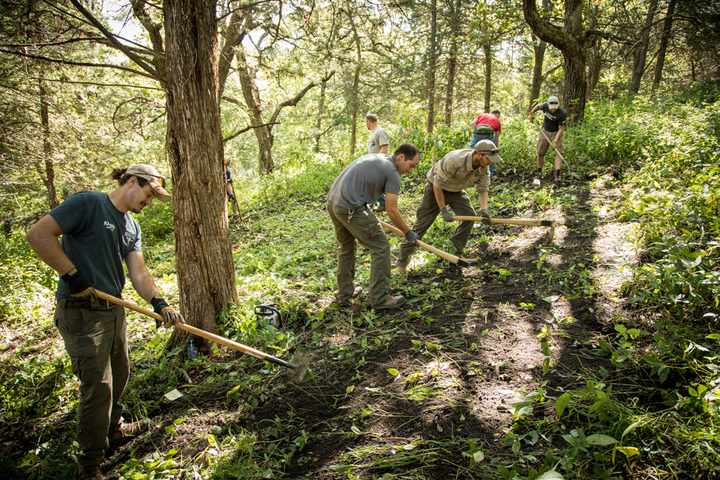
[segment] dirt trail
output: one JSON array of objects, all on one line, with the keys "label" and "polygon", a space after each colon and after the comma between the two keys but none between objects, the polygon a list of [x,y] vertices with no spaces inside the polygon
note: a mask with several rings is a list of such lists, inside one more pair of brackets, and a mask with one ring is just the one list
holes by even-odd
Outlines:
[{"label": "dirt trail", "polygon": [[[350,315],[343,309],[331,308],[321,347],[310,347],[312,378],[299,385],[288,385],[247,413],[222,415],[218,421],[235,430],[240,427],[257,432],[267,449],[304,435],[308,442],[286,463],[285,478],[316,478],[347,479],[349,472],[357,478],[379,478],[385,473],[399,474],[398,478],[428,479],[477,478],[468,468],[470,440],[484,451],[487,463],[501,464],[516,459],[503,441],[513,417],[506,407],[508,401],[544,386],[548,396],[556,397],[559,387],[582,384],[586,369],[610,368],[608,361],[591,353],[597,336],[610,330],[608,321],[625,303],[618,296],[620,285],[630,272],[622,266],[635,261],[632,243],[632,225],[610,222],[614,191],[609,178],[589,183],[577,182],[557,188],[553,194],[569,200],[546,211],[513,212],[513,217],[550,219],[558,222],[553,246],[543,243],[546,228],[497,225],[490,227],[489,243],[474,245],[479,264],[464,270],[439,261],[426,269],[412,270],[396,291],[406,294],[410,303],[407,309],[371,320],[372,326],[354,327],[367,317]],[[168,449],[174,446],[188,459],[195,454],[187,446],[194,433],[192,425],[184,425],[186,434],[169,439],[158,433],[156,440]],[[194,406],[216,408],[228,389],[223,389],[214,397],[193,400]],[[544,376],[542,341],[549,342],[554,367]],[[272,436],[280,423],[286,426],[281,439]],[[532,183],[522,178],[504,178],[499,181]],[[554,415],[553,411],[535,412],[534,416]]]}]

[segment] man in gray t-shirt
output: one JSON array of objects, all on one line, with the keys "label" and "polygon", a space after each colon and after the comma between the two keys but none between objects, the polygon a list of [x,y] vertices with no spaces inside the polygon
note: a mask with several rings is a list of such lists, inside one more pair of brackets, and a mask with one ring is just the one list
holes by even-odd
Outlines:
[{"label": "man in gray t-shirt", "polygon": [[387,199],[387,215],[396,227],[405,233],[407,241],[414,243],[418,238],[406,224],[399,212],[397,206],[400,189],[400,176],[413,170],[420,162],[420,151],[412,144],[402,144],[392,155],[382,154],[370,154],[362,156],[351,163],[338,177],[333,184],[328,195],[327,209],[334,226],[336,237],[339,243],[337,275],[338,289],[337,299],[342,304],[348,303],[355,293],[354,279],[357,241],[371,252],[370,294],[371,305],[375,310],[398,308],[406,302],[404,297],[390,295],[390,276],[391,268],[390,245],[377,218],[367,206],[377,200],[384,192]]},{"label": "man in gray t-shirt", "polygon": [[167,328],[184,321],[181,315],[164,301],[146,266],[141,249],[141,230],[130,212],[138,214],[155,199],[165,202],[170,199],[164,180],[151,165],[138,164],[126,169],[115,168],[111,177],[120,185],[109,194],[98,192],[81,192],[72,196],[35,224],[26,235],[27,241],[40,259],[60,274],[56,293],[57,303],[53,320],[62,337],[71,362],[72,371],[80,379],[80,399],[78,409],[76,438],[81,451],[78,457],[78,478],[103,478],[99,468],[105,456],[147,428],[147,421],[143,420],[123,425],[121,396],[129,379],[129,362],[124,307],[99,299],[95,289],[119,298],[125,284],[124,263],[135,290],[140,296],[153,305],[155,312],[161,315]]},{"label": "man in gray t-shirt", "polygon": [[[389,140],[388,136],[385,130],[378,125],[378,119],[376,115],[372,113],[369,113],[365,115],[366,121],[366,126],[371,132],[368,143],[368,154],[378,153],[382,153],[384,154],[388,152]],[[376,212],[381,212],[386,210],[386,199],[384,194],[377,199],[378,206],[375,209]]]}]

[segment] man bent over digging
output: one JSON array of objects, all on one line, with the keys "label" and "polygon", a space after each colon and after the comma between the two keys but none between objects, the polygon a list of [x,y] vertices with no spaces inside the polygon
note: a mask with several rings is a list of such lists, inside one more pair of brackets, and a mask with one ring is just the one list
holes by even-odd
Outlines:
[{"label": "man bent over digging", "polygon": [[[490,184],[489,166],[502,160],[494,143],[489,140],[479,140],[472,149],[460,149],[449,152],[430,169],[427,175],[428,182],[425,187],[420,205],[417,210],[415,223],[412,229],[419,240],[432,225],[439,213],[446,222],[454,222],[453,215],[447,208],[449,204],[456,216],[476,216],[465,189],[475,183],[481,210],[480,215],[486,218],[489,224],[490,214],[488,208],[488,192]],[[463,221],[455,230],[450,239],[455,251],[453,253],[461,257],[473,228],[474,221]],[[410,256],[416,248],[415,242],[402,241],[397,266],[398,273],[406,274]],[[469,263],[476,263],[476,259],[462,258]]]},{"label": "man bent over digging", "polygon": [[398,199],[401,183],[400,176],[412,171],[420,162],[420,153],[417,147],[411,144],[402,144],[391,154],[370,154],[361,156],[346,167],[333,184],[328,195],[327,210],[334,225],[336,237],[340,245],[338,251],[337,281],[338,287],[337,299],[341,305],[349,303],[355,294],[354,280],[357,243],[362,245],[371,252],[370,297],[372,308],[377,310],[398,308],[407,302],[403,296],[390,295],[391,266],[390,244],[380,224],[379,220],[368,206],[378,200],[384,192],[386,197],[386,213],[395,226],[405,233],[406,241],[413,243],[417,238],[404,221],[398,210]]}]

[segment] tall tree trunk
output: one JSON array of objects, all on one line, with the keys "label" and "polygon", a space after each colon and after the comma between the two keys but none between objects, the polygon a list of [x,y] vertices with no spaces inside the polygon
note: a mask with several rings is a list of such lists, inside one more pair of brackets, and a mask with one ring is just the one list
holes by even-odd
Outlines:
[{"label": "tall tree trunk", "polygon": [[316,128],[315,143],[314,152],[319,154],[320,150],[320,143],[322,123],[322,117],[324,113],[327,82],[325,79],[321,83],[321,87],[320,96],[318,104],[318,111],[316,123]]},{"label": "tall tree trunk", "polygon": [[588,66],[587,93],[588,99],[592,97],[593,93],[597,87],[599,80],[602,64],[602,49],[601,47],[602,41],[601,37],[594,40],[592,45],[589,50]]},{"label": "tall tree trunk", "polygon": [[670,0],[665,21],[660,44],[658,52],[654,78],[653,80],[651,92],[653,96],[658,88],[661,81],[667,47],[671,31],[674,12],[676,4],[676,0]]},{"label": "tall tree trunk", "polygon": [[539,100],[541,86],[543,79],[543,75],[542,73],[544,61],[544,55],[547,48],[547,42],[540,40],[537,45],[534,46],[534,59],[533,74],[531,82],[530,99],[528,107],[529,112]]},{"label": "tall tree trunk", "polygon": [[448,75],[446,96],[444,122],[446,126],[450,126],[452,121],[454,89],[455,77],[457,64],[458,44],[457,40],[460,35],[459,20],[462,0],[456,0],[452,13],[452,34],[448,65]]},{"label": "tall tree trunk", "polygon": [[[602,63],[602,55],[601,48],[602,38],[597,37],[591,40],[588,50],[589,54],[588,61],[588,74],[586,94],[588,99],[591,97],[599,81],[600,72]],[[590,30],[595,30],[597,26],[597,21],[599,6],[596,2],[593,6],[589,24]]]},{"label": "tall tree trunk", "polygon": [[358,33],[355,24],[354,14],[349,8],[344,12],[348,17],[353,34],[353,39],[356,50],[356,64],[354,74],[350,101],[349,106],[351,110],[351,128],[350,151],[350,156],[354,157],[357,138],[357,125],[360,100],[359,87],[359,81],[362,64],[362,47],[360,35]]},{"label": "tall tree trunk", "polygon": [[46,188],[48,199],[48,204],[50,211],[59,205],[55,183],[55,179],[54,164],[52,156],[52,143],[50,139],[49,105],[48,92],[41,80],[40,85],[40,101],[41,121],[43,133],[44,172],[39,161],[37,167],[39,174]]},{"label": "tall tree trunk", "polygon": [[[172,173],[174,211],[176,264],[181,308],[188,323],[211,332],[216,330],[216,316],[228,302],[238,302],[228,224],[225,214],[223,154],[219,100],[216,4],[215,0],[166,0],[164,6],[164,23],[166,35],[166,91],[167,123],[166,146]],[[179,346],[187,335],[176,328],[169,346]]]},{"label": "tall tree trunk", "polygon": [[655,12],[657,8],[658,0],[650,0],[650,4],[648,8],[646,19],[639,44],[634,53],[634,58],[632,75],[629,90],[629,94],[634,94],[638,93],[643,75],[645,71],[647,53],[649,42],[650,30],[652,26]]},{"label": "tall tree trunk", "polygon": [[490,106],[492,78],[492,47],[489,42],[482,45],[483,50],[484,54],[485,66],[485,83],[484,106],[484,113],[490,113]]},{"label": "tall tree trunk", "polygon": [[238,74],[244,99],[246,103],[255,135],[258,142],[259,156],[258,170],[261,175],[271,173],[274,169],[274,163],[272,155],[272,150],[273,140],[271,128],[265,124],[261,107],[261,103],[258,89],[247,62],[243,45],[238,45],[236,49],[237,69]]},{"label": "tall tree trunk", "polygon": [[351,102],[350,106],[351,110],[351,127],[350,150],[350,157],[354,156],[357,139],[357,125],[359,97],[359,80],[361,67],[358,64],[355,68],[352,88],[351,97]]},{"label": "tall tree trunk", "polygon": [[435,91],[435,79],[436,57],[436,17],[437,15],[436,0],[431,0],[431,29],[429,49],[429,58],[428,85],[427,91],[428,93],[428,110],[427,133],[432,135],[434,124]]},{"label": "tall tree trunk", "polygon": [[[534,59],[533,74],[531,82],[530,97],[528,108],[529,112],[539,100],[542,82],[544,78],[543,73],[544,56],[547,48],[547,42],[541,39],[540,38],[538,44],[534,46]],[[544,16],[548,15],[552,10],[552,0],[543,0],[543,12]]]}]

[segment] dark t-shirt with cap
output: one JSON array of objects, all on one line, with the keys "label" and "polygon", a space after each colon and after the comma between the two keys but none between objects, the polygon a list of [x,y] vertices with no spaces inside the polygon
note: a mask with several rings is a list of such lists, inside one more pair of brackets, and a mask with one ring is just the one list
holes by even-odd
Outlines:
[{"label": "dark t-shirt with cap", "polygon": [[[124,268],[123,263],[126,256],[132,251],[141,251],[141,231],[139,225],[129,212],[124,214],[116,208],[106,193],[86,191],[74,194],[49,213],[63,229],[61,242],[63,250],[81,274],[89,280],[97,289],[114,296],[122,292],[125,282]],[[70,298],[70,293],[66,283],[60,277],[56,294],[56,298]]]},{"label": "dark t-shirt with cap", "polygon": [[558,108],[553,112],[550,111],[549,104],[546,102],[539,105],[538,109],[543,111],[544,115],[543,125],[543,129],[549,132],[555,132],[559,130],[559,126],[566,126],[567,115],[566,111],[558,105]]}]

